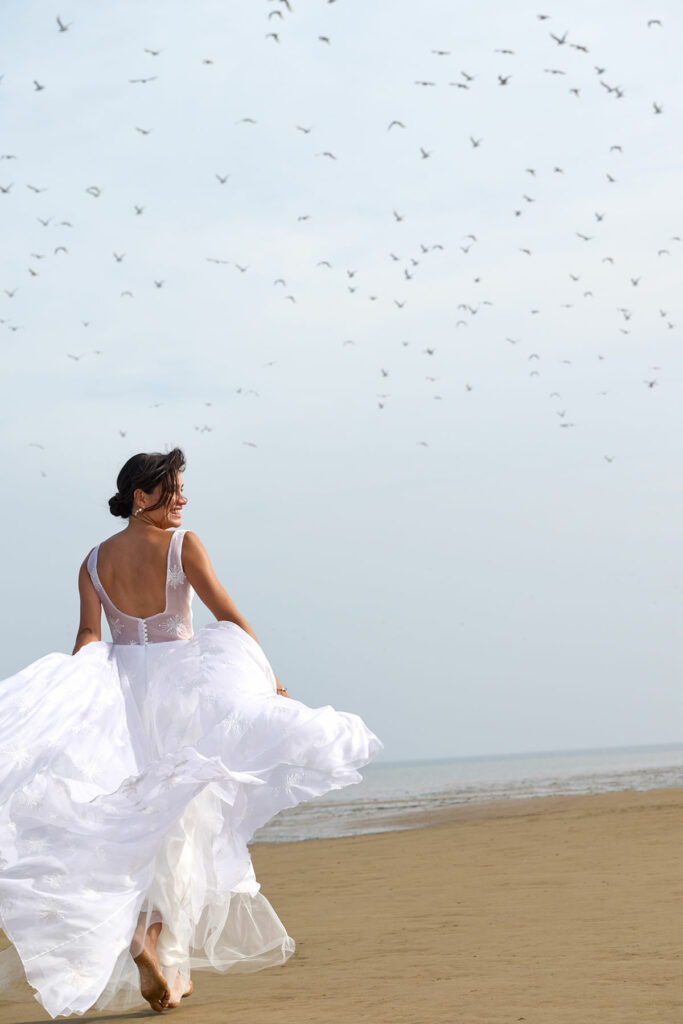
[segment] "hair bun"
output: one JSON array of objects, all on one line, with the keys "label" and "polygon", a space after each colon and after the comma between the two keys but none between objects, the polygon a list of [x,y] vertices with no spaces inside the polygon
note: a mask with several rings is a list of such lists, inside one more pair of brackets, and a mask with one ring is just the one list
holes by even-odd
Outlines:
[{"label": "hair bun", "polygon": [[117,494],[110,498],[108,503],[111,514],[115,516],[119,516],[125,518],[130,515],[131,507],[130,501],[125,501],[117,491]]}]

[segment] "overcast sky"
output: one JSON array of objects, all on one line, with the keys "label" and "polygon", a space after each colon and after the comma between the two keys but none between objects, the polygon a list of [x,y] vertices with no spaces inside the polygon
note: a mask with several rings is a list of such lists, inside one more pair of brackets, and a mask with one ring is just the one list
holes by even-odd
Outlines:
[{"label": "overcast sky", "polygon": [[[133,453],[181,446],[187,454],[185,526],[201,536],[221,580],[251,624],[282,683],[306,703],[359,712],[385,743],[390,760],[682,741],[682,370],[682,9],[671,0],[526,4],[335,0],[173,2],[4,0],[0,78],[0,438],[4,500],[1,678],[54,650],[71,652],[78,623],[77,568],[91,547],[123,526],[107,512],[119,468]],[[211,618],[197,602],[196,626]]]}]

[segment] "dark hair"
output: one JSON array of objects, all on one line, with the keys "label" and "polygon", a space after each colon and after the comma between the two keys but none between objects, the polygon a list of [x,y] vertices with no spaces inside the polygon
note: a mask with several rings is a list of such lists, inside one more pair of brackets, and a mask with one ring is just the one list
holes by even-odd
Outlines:
[{"label": "dark hair", "polygon": [[109,499],[109,508],[112,515],[126,518],[131,515],[134,501],[133,496],[135,490],[139,488],[150,494],[157,485],[161,484],[161,495],[156,504],[147,507],[146,511],[157,509],[167,503],[176,492],[177,474],[185,469],[185,457],[183,451],[177,447],[166,453],[140,453],[133,456],[123,465],[117,477],[118,493]]}]

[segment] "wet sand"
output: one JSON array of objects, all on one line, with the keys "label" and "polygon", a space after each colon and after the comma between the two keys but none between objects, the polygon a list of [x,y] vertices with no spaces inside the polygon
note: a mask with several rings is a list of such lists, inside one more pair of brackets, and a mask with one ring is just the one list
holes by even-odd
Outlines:
[{"label": "wet sand", "polygon": [[[683,1014],[683,788],[489,802],[448,809],[411,830],[339,839],[252,846],[253,862],[263,890],[297,942],[297,951],[286,965],[248,975],[194,974],[195,992],[176,1009],[159,1015],[143,1008],[126,1014],[86,1014],[80,1021],[136,1021],[164,1016],[196,1024],[507,1024],[679,1024]],[[0,1024],[26,1024],[50,1019],[36,1001],[1,1001]]]}]

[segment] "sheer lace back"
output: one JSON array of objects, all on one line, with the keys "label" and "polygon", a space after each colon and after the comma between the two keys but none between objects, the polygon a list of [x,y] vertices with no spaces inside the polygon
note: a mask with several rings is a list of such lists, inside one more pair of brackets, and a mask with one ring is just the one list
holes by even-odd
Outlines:
[{"label": "sheer lace back", "polygon": [[167,559],[166,588],[166,605],[163,611],[145,619],[124,614],[114,605],[101,584],[97,570],[98,544],[88,558],[87,566],[91,579],[101,601],[114,644],[146,644],[190,639],[193,635],[191,602],[194,592],[182,568],[181,551],[185,530],[176,530],[171,537]]}]

